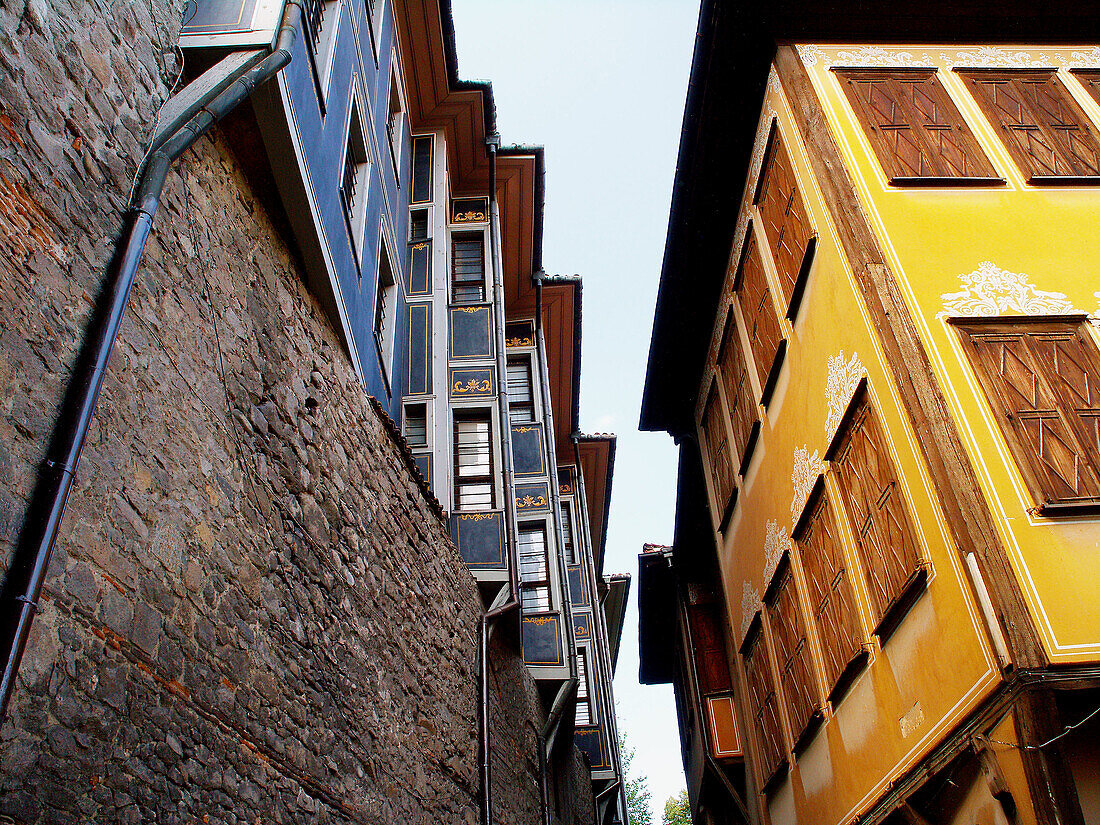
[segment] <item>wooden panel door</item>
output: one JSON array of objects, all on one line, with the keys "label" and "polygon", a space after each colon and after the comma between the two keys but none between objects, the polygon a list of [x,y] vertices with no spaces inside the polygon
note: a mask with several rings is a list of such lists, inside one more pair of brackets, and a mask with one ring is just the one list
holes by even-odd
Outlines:
[{"label": "wooden panel door", "polygon": [[838,539],[837,529],[828,494],[823,491],[817,501],[805,527],[797,536],[811,604],[823,656],[827,692],[832,693],[842,675],[862,651],[862,634],[846,555]]},{"label": "wooden panel door", "polygon": [[1100,500],[1100,357],[1083,323],[1006,320],[1000,323],[969,323],[963,319],[955,322],[962,335],[965,349],[1022,475],[1040,504],[1068,504]]},{"label": "wooden panel door", "polygon": [[770,595],[767,614],[773,631],[780,681],[794,740],[798,742],[819,710],[820,704],[814,666],[792,565],[787,562],[778,573]]},{"label": "wooden panel door", "polygon": [[1002,72],[960,71],[981,108],[1002,134],[1008,151],[1024,173],[1039,182],[1050,177],[1091,177],[1100,175],[1100,140],[1095,127],[1052,70],[1030,71]]},{"label": "wooden panel door", "polygon": [[851,415],[835,459],[842,496],[864,567],[876,620],[881,620],[901,597],[910,579],[920,568],[921,558],[893,464],[887,452],[887,444],[865,391]]},{"label": "wooden panel door", "polygon": [[727,321],[718,357],[718,365],[730,414],[733,433],[733,446],[734,466],[744,467],[753,427],[759,419],[759,408],[753,393],[747,365],[732,310]]},{"label": "wooden panel door", "polygon": [[759,764],[762,779],[765,785],[784,763],[786,750],[781,733],[775,682],[769,662],[762,626],[758,624],[754,636],[744,652],[749,703],[759,743]]},{"label": "wooden panel door", "polygon": [[757,198],[761,221],[774,258],[785,306],[789,311],[796,291],[804,257],[813,232],[788,152],[777,129],[774,127]]},{"label": "wooden panel door", "polygon": [[915,182],[921,179],[952,178],[990,179],[996,177],[996,173],[958,109],[939,81],[935,70],[836,69],[835,73],[887,177],[894,183]]},{"label": "wooden panel door", "polygon": [[692,643],[700,693],[706,695],[732,690],[720,608],[718,604],[712,603],[688,606],[692,637]]},{"label": "wooden panel door", "polygon": [[769,378],[779,352],[783,337],[758,247],[750,227],[749,235],[742,254],[736,294],[747,331],[758,379],[766,397]]}]

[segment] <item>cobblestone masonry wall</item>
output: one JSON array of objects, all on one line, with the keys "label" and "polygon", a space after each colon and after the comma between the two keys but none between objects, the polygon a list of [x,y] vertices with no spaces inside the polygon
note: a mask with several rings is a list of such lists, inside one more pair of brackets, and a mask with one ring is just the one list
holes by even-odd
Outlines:
[{"label": "cobblestone masonry wall", "polygon": [[[476,589],[379,417],[367,403],[330,326],[218,133],[198,145],[171,175],[99,403],[7,723],[0,730],[0,814],[21,822],[272,822],[463,823],[477,821]],[[121,211],[157,105],[168,91],[160,76],[176,10],[166,4],[0,0],[0,492],[0,562],[5,571],[75,348],[122,221]],[[538,794],[533,732],[542,715],[533,685],[514,653],[496,643],[493,656],[498,821],[537,823]],[[576,752],[567,772],[579,798],[592,800]],[[219,340],[226,382],[219,378]]]}]

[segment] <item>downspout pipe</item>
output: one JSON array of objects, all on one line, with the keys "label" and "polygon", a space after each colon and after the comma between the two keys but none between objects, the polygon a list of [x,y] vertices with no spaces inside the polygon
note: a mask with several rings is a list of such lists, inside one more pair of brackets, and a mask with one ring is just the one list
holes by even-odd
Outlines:
[{"label": "downspout pipe", "polygon": [[48,450],[22,530],[5,591],[20,590],[3,609],[8,618],[3,623],[6,654],[0,684],[0,725],[5,719],[59,529],[115,343],[170,167],[209,129],[290,62],[301,14],[300,0],[287,0],[275,50],[258,63],[245,63],[241,72],[229,85],[219,84],[197,99],[155,135],[131,203],[124,233],[107,272],[93,319],[86,330]]},{"label": "downspout pipe", "polygon": [[504,499],[503,507],[506,529],[506,540],[509,562],[509,591],[505,600],[501,601],[501,595],[481,617],[479,623],[479,685],[480,725],[479,736],[481,800],[481,825],[493,825],[493,816],[488,648],[490,636],[496,619],[519,607],[518,530],[514,509],[514,488],[511,447],[511,432],[508,413],[504,322],[503,262],[499,234],[499,209],[496,196],[496,166],[498,138],[494,135],[485,140],[489,156],[490,248],[493,264],[493,296],[498,376],[498,413],[501,430],[501,457]]}]

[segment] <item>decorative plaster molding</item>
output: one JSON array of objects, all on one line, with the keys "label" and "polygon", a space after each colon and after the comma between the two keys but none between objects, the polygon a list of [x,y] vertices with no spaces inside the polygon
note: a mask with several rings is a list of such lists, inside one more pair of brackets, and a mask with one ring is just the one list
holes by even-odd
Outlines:
[{"label": "decorative plaster molding", "polygon": [[741,638],[743,641],[747,633],[750,625],[756,613],[761,609],[763,604],[759,593],[747,580],[743,584],[742,607]]},{"label": "decorative plaster molding", "polygon": [[919,61],[910,52],[892,52],[880,47],[870,46],[865,46],[853,51],[839,51],[832,62],[836,65],[860,67],[864,66],[903,67],[934,67],[933,59],[928,54],[923,54]]},{"label": "decorative plaster molding", "polygon": [[1003,48],[991,46],[982,46],[972,50],[961,50],[954,52],[954,58],[948,54],[941,54],[941,59],[954,66],[1004,68],[1042,68],[1053,66],[1053,60],[1043,52],[1033,56],[1031,52],[1019,51],[1009,51]]},{"label": "decorative plaster molding", "polygon": [[944,310],[936,314],[937,319],[947,316],[997,316],[1011,314],[1037,315],[1070,313],[1075,311],[1072,304],[1064,293],[1041,291],[1029,282],[1025,274],[1009,272],[998,267],[990,261],[982,261],[977,270],[958,276],[963,286],[961,292],[941,294]]},{"label": "decorative plaster molding", "polygon": [[1068,60],[1063,55],[1059,58],[1063,65],[1068,68],[1100,68],[1100,47],[1094,47],[1087,51],[1072,51]]},{"label": "decorative plaster molding", "polygon": [[769,585],[777,569],[779,563],[784,553],[792,544],[786,527],[781,527],[776,520],[768,519],[766,526],[766,533],[764,546],[765,562],[763,573],[763,580],[765,587]]},{"label": "decorative plaster molding", "polygon": [[828,359],[828,374],[826,392],[828,407],[828,414],[825,424],[826,438],[831,440],[850,401],[860,380],[866,372],[857,354],[853,353],[850,359],[846,361],[842,351]]},{"label": "decorative plaster molding", "polygon": [[817,449],[810,454],[806,445],[795,449],[794,454],[794,464],[791,477],[793,488],[793,496],[790,508],[792,519],[792,525],[796,523],[804,508],[814,484],[820,474],[824,473],[825,467]]},{"label": "decorative plaster molding", "polygon": [[810,66],[815,66],[819,59],[826,57],[819,46],[811,44],[801,44],[796,46],[799,55],[805,65]]}]

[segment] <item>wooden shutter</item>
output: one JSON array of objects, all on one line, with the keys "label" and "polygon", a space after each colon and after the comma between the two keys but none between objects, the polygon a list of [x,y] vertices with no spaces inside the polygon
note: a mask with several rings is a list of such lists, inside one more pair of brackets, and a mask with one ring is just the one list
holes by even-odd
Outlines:
[{"label": "wooden shutter", "polygon": [[1086,503],[1100,500],[1100,357],[1084,323],[1032,320],[985,323],[957,320],[967,352],[1010,448],[1036,500],[1047,505]]},{"label": "wooden shutter", "polygon": [[735,466],[743,468],[747,460],[754,427],[758,421],[758,406],[754,397],[747,366],[732,311],[728,317],[718,357],[718,367],[723,383],[733,431],[733,453]]},{"label": "wooden shutter", "polygon": [[762,403],[766,403],[770,388],[773,369],[777,369],[780,346],[784,341],[766,277],[759,250],[750,228],[742,255],[737,281],[736,294],[748,335],[753,358],[762,390]]},{"label": "wooden shutter", "polygon": [[763,784],[767,784],[785,762],[785,748],[780,727],[777,697],[774,678],[771,669],[761,623],[756,621],[756,629],[752,630],[743,651],[747,682],[749,703],[759,743],[758,760]]},{"label": "wooden shutter", "polygon": [[996,178],[996,173],[959,111],[939,81],[935,70],[894,70],[836,69],[840,83],[885,173],[892,183],[917,182],[921,179]]},{"label": "wooden shutter", "polygon": [[764,231],[774,257],[781,288],[789,315],[798,286],[798,282],[806,252],[813,233],[803,199],[801,195],[790,159],[777,127],[773,126],[769,149],[764,162],[764,170],[757,199]]},{"label": "wooden shutter", "polygon": [[721,408],[716,384],[713,384],[704,411],[702,422],[719,511],[716,516],[721,522],[733,488],[733,469],[730,456],[725,424],[721,414]]},{"label": "wooden shutter", "polygon": [[1001,131],[1008,151],[1024,173],[1037,182],[1053,177],[1090,177],[1100,175],[1100,144],[1095,127],[1052,70],[1030,71],[961,71],[983,112]]},{"label": "wooden shutter", "polygon": [[828,494],[822,490],[802,529],[795,532],[799,546],[815,623],[823,656],[827,691],[832,698],[843,676],[862,651],[862,634],[847,559],[839,540]]},{"label": "wooden shutter", "polygon": [[887,444],[870,403],[868,393],[862,390],[847,418],[848,426],[839,439],[835,460],[841,492],[867,578],[872,603],[879,625],[904,594],[910,581],[921,569],[921,558],[894,468],[887,451]]},{"label": "wooden shutter", "polygon": [[1100,70],[1092,69],[1088,70],[1080,69],[1072,69],[1072,74],[1079,80],[1086,90],[1097,103],[1100,104]]},{"label": "wooden shutter", "polygon": [[794,739],[798,741],[808,729],[811,721],[819,712],[819,696],[807,634],[792,567],[788,560],[779,570],[766,600],[768,606],[767,613],[772,630],[780,681]]},{"label": "wooden shutter", "polygon": [[700,692],[704,696],[710,694],[730,691],[732,687],[729,670],[720,607],[716,602],[688,606],[691,629],[693,654]]}]

